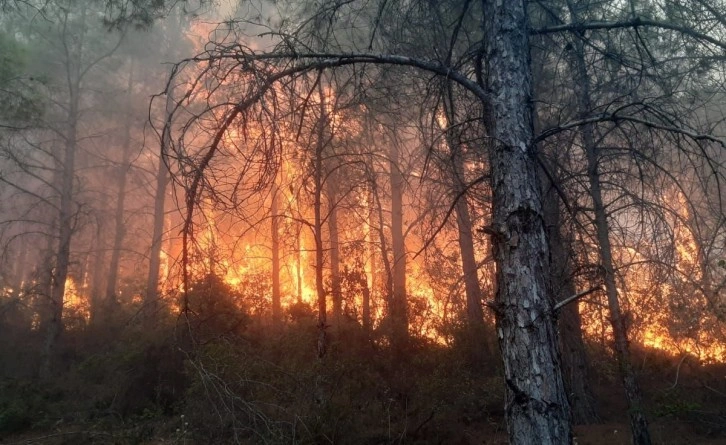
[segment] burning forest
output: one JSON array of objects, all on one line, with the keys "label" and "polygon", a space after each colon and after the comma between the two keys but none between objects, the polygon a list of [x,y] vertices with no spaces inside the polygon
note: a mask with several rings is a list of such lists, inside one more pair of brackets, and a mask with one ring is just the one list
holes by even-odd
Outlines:
[{"label": "burning forest", "polygon": [[554,1],[520,2],[335,1],[169,2],[0,0],[0,439],[14,443],[538,443],[722,443],[726,435],[726,197],[725,5],[700,0],[631,2]]}]

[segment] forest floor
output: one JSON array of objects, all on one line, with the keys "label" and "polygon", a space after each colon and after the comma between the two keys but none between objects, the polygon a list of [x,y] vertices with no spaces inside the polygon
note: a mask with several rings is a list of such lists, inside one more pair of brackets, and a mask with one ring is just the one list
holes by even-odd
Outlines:
[{"label": "forest floor", "polygon": [[[158,445],[179,444],[189,445],[213,443],[191,437],[184,437],[180,434],[168,434],[142,440],[131,440],[120,432],[95,431],[71,425],[62,427],[57,427],[52,431],[36,431],[0,437],[0,445],[30,445],[34,444],[53,445],[94,444],[117,444]],[[653,445],[726,445],[726,433],[709,433],[701,430],[691,422],[679,420],[656,418],[649,423]],[[376,443],[450,444],[455,445],[475,444],[482,445],[506,445],[508,442],[503,423],[495,425],[471,425],[462,428],[460,437],[444,441],[438,440],[429,441],[424,437],[412,441],[402,440],[381,441]],[[624,422],[612,422],[589,425],[579,425],[574,427],[574,445],[631,445],[628,423]],[[243,440],[239,443],[248,444],[265,443],[252,440]],[[157,425],[157,429],[164,430],[163,426]],[[174,418],[171,423],[176,423]]]},{"label": "forest floor", "polygon": [[[345,343],[333,344],[324,360],[312,358],[310,345],[314,344],[315,331],[300,327],[273,339],[250,332],[235,340],[211,335],[191,352],[182,352],[177,341],[161,332],[139,331],[111,339],[98,335],[66,336],[66,350],[61,354],[64,370],[51,379],[39,379],[28,372],[38,364],[27,358],[33,339],[6,343],[14,347],[0,351],[0,445],[60,445],[93,444],[125,445],[262,444],[507,444],[501,371],[493,356],[480,370],[471,369],[462,350],[421,343],[403,361],[382,347],[373,347],[351,335],[343,337]],[[633,351],[654,445],[726,445],[726,365],[700,365],[695,358],[669,357],[655,351]],[[577,445],[625,445],[630,443],[627,411],[614,362],[607,352],[590,349],[592,370],[591,383],[601,420],[598,424],[574,426]]]}]

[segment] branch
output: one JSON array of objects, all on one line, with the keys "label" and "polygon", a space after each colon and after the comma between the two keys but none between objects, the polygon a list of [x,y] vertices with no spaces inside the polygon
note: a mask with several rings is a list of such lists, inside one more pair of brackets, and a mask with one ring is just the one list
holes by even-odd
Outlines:
[{"label": "branch", "polygon": [[362,53],[263,53],[259,54],[245,52],[241,54],[228,54],[216,56],[190,58],[186,61],[210,62],[216,59],[234,59],[240,61],[243,65],[257,61],[290,61],[301,60],[305,63],[287,69],[274,77],[281,78],[313,70],[339,67],[358,64],[370,64],[408,66],[449,78],[471,92],[479,99],[486,102],[492,101],[490,94],[473,80],[462,73],[450,67],[437,62],[398,55]]},{"label": "branch", "polygon": [[589,289],[575,294],[555,304],[551,312],[557,312],[565,306],[570,303],[590,294],[603,289],[603,285],[598,285]]},{"label": "branch", "polygon": [[604,114],[566,123],[565,124],[547,129],[534,138],[534,143],[540,142],[554,135],[586,125],[605,122],[629,122],[643,125],[652,129],[661,130],[685,136],[695,141],[709,141],[720,145],[726,148],[726,140],[712,135],[697,133],[693,131],[676,126],[666,125],[640,118],[631,116],[614,114]]},{"label": "branch", "polygon": [[604,21],[599,21],[579,23],[571,23],[546,27],[531,29],[530,32],[533,35],[542,35],[563,32],[582,32],[588,30],[604,30],[630,28],[645,27],[651,27],[672,30],[688,36],[698,40],[705,41],[726,50],[726,42],[722,41],[703,33],[699,32],[692,28],[671,23],[637,17],[630,20],[614,22]]}]

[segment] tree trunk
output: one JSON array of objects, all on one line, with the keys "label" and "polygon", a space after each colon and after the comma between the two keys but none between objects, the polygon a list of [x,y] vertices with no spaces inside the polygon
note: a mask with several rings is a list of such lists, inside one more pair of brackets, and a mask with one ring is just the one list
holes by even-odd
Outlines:
[{"label": "tree trunk", "polygon": [[117,196],[114,223],[115,221],[115,231],[109,269],[109,273],[106,290],[106,303],[111,311],[117,303],[117,284],[121,251],[125,233],[124,213],[127,182],[127,178],[131,165],[131,154],[130,150],[131,140],[132,111],[131,106],[131,100],[133,84],[133,65],[131,65],[127,87],[127,105],[123,139],[122,146],[122,159],[118,173]]},{"label": "tree trunk", "polygon": [[146,297],[144,303],[147,315],[154,315],[158,308],[158,291],[161,263],[161,254],[164,231],[166,192],[169,180],[169,174],[167,166],[164,160],[165,151],[170,145],[171,119],[174,103],[173,89],[171,86],[166,96],[165,111],[165,123],[160,146],[156,177],[156,187],[154,201],[154,214],[152,239],[150,251],[149,270],[146,286]]},{"label": "tree trunk", "polygon": [[340,268],[339,235],[337,213],[337,192],[336,175],[332,172],[327,179],[326,184],[328,203],[328,227],[330,247],[331,292],[333,307],[333,324],[336,330],[340,328],[342,317],[342,296]]},{"label": "tree trunk", "polygon": [[303,285],[302,281],[303,279],[303,274],[302,270],[303,266],[302,261],[302,225],[298,223],[297,227],[295,255],[296,267],[296,282],[297,286],[296,291],[297,301],[298,305],[303,303],[302,293]]},{"label": "tree trunk", "polygon": [[[73,208],[75,169],[80,99],[81,75],[80,64],[82,60],[83,47],[80,41],[76,54],[68,53],[66,60],[66,70],[68,85],[69,98],[66,127],[64,138],[63,160],[60,166],[60,197],[58,209],[58,245],[55,255],[55,267],[52,273],[49,298],[50,308],[49,318],[46,323],[46,336],[43,354],[44,358],[42,365],[41,374],[47,377],[51,373],[53,357],[59,338],[63,331],[63,313],[65,286],[69,270],[71,243],[75,216]],[[85,22],[85,7],[82,11],[81,24]]]},{"label": "tree trunk", "polygon": [[93,263],[90,290],[90,321],[92,325],[99,323],[102,318],[102,290],[104,287],[104,275],[103,271],[106,263],[105,226],[106,202],[100,203],[99,215],[97,219],[96,233],[94,235],[94,240]]},{"label": "tree trunk", "polygon": [[[562,366],[566,385],[573,414],[573,423],[583,425],[596,423],[600,420],[597,410],[597,402],[591,390],[589,383],[591,379],[590,365],[588,360],[582,333],[582,324],[579,309],[579,303],[575,301],[562,308],[560,312],[559,322],[563,360]],[[575,286],[566,285],[562,288],[571,293],[561,295],[565,298],[575,294]]]},{"label": "tree trunk", "polygon": [[371,321],[371,292],[374,288],[375,282],[374,278],[375,274],[375,251],[373,247],[373,234],[374,204],[375,197],[371,186],[369,184],[368,197],[368,206],[366,238],[366,244],[367,262],[369,261],[369,267],[367,270],[364,262],[365,281],[365,285],[363,289],[362,314],[362,319],[363,329],[366,336],[370,336],[372,324]]},{"label": "tree trunk", "polygon": [[392,271],[393,285],[389,311],[392,332],[391,332],[394,349],[404,350],[408,342],[408,327],[406,281],[406,253],[403,229],[403,195],[404,179],[400,169],[400,159],[398,146],[396,141],[391,141],[390,154],[391,209],[391,237],[393,260]]},{"label": "tree trunk", "polygon": [[44,347],[44,360],[42,374],[47,377],[52,369],[52,358],[59,339],[63,331],[63,313],[65,286],[70,264],[70,252],[74,218],[73,205],[73,191],[75,172],[75,161],[77,137],[79,94],[78,84],[74,82],[71,86],[71,99],[68,117],[68,127],[65,138],[58,219],[59,224],[58,243],[55,259],[55,267],[52,274],[50,290],[50,300],[51,310],[46,325],[46,341]]},{"label": "tree trunk", "polygon": [[273,184],[271,202],[271,239],[272,261],[272,320],[274,329],[279,330],[282,318],[280,280],[280,254],[279,225],[279,219],[278,190],[277,185]]},{"label": "tree trunk", "polygon": [[628,404],[628,408],[633,443],[639,445],[647,445],[651,443],[640,390],[630,358],[629,345],[627,337],[627,328],[620,307],[609,235],[609,226],[606,212],[603,202],[598,170],[599,150],[585,142],[588,161],[588,175],[595,214],[595,221],[600,254],[611,322],[615,339],[615,350]]},{"label": "tree trunk", "polygon": [[11,285],[13,289],[13,295],[17,296],[24,292],[23,289],[26,280],[28,267],[28,246],[19,247],[18,255],[14,263]]},{"label": "tree trunk", "polygon": [[479,283],[477,262],[475,256],[473,238],[471,230],[471,221],[466,196],[460,196],[455,207],[458,235],[458,243],[461,255],[463,278],[465,287],[466,303],[466,318],[469,341],[467,345],[471,352],[470,357],[474,364],[479,365],[483,364],[490,353],[487,343],[483,341],[486,334],[482,306],[482,293]]},{"label": "tree trunk", "polygon": [[327,320],[326,293],[324,287],[323,276],[324,260],[322,236],[322,198],[323,176],[323,165],[322,161],[324,145],[324,140],[326,124],[326,113],[322,82],[318,82],[318,86],[320,102],[320,114],[319,119],[314,164],[314,229],[316,262],[315,268],[316,293],[318,305],[318,334],[317,349],[318,357],[321,358],[325,355],[327,348]]},{"label": "tree trunk", "polygon": [[466,316],[468,336],[468,347],[471,353],[471,360],[476,364],[482,364],[489,353],[486,342],[482,343],[482,339],[485,335],[485,327],[482,308],[483,298],[478,275],[478,267],[475,255],[473,235],[471,229],[471,219],[467,200],[464,164],[460,133],[456,128],[457,123],[454,99],[451,84],[447,82],[447,88],[443,102],[447,127],[445,131],[447,144],[450,151],[450,165],[455,203],[455,213],[457,225],[458,237],[466,299]]},{"label": "tree trunk", "polygon": [[552,297],[547,285],[548,261],[548,248],[543,222],[541,191],[534,156],[531,75],[526,8],[524,1],[485,1],[485,22],[488,70],[487,88],[493,95],[488,125],[494,141],[490,150],[491,184],[493,196],[491,233],[494,256],[496,260],[498,289],[494,306],[506,384],[506,412],[510,444],[571,444],[570,410],[561,373],[557,334],[553,313]]},{"label": "tree trunk", "polygon": [[[591,375],[583,338],[582,325],[579,309],[579,301],[573,301],[562,308],[559,313],[560,343],[562,351],[562,368],[569,401],[572,409],[573,423],[578,424],[590,424],[598,421],[596,402],[589,385]],[[571,275],[572,242],[571,237],[566,235],[561,218],[559,202],[553,186],[548,180],[544,180],[544,219],[547,230],[550,248],[551,267],[550,278],[556,301],[561,301],[578,293]],[[556,175],[550,167],[550,174]]]},{"label": "tree trunk", "polygon": [[384,268],[386,274],[385,289],[388,296],[386,303],[389,309],[392,305],[393,285],[393,272],[390,258],[389,257],[389,251],[385,233],[384,230],[384,218],[382,205],[375,181],[374,176],[370,179],[373,189],[373,193],[375,197],[377,218],[378,220],[378,227],[377,231],[379,240],[381,258]]},{"label": "tree trunk", "polygon": [[[639,445],[649,445],[651,442],[640,390],[630,358],[626,324],[621,312],[615,276],[615,272],[609,235],[609,226],[606,209],[603,200],[599,171],[600,150],[595,141],[593,124],[587,124],[580,127],[580,133],[587,160],[587,172],[594,212],[597,238],[604,277],[604,281],[615,342],[615,351],[627,401],[633,443]],[[590,80],[584,56],[584,45],[581,39],[576,39],[574,43],[575,51],[576,91],[580,115],[585,118],[592,109]],[[576,9],[570,8],[573,13]]]}]

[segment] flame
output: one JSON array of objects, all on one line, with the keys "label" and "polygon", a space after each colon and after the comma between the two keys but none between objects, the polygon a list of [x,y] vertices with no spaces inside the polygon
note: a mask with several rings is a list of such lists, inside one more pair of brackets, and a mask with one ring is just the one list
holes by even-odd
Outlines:
[{"label": "flame", "polygon": [[73,277],[67,276],[65,283],[63,302],[64,309],[63,314],[64,318],[74,318],[87,323],[90,319],[90,305],[88,300],[79,289],[78,285]]},{"label": "flame", "polygon": [[[631,341],[648,348],[652,348],[674,357],[686,354],[696,357],[704,363],[726,361],[726,347],[721,340],[720,323],[708,306],[707,298],[697,284],[703,276],[696,239],[686,223],[690,218],[686,199],[680,191],[671,191],[663,194],[663,203],[673,205],[676,215],[670,223],[672,232],[673,264],[664,270],[649,260],[649,255],[660,259],[658,248],[650,245],[621,247],[615,250],[616,264],[624,265],[619,272],[621,279],[618,290],[623,306]],[[586,335],[606,341],[612,338],[612,330],[603,304],[582,304],[580,309]]]},{"label": "flame", "polygon": [[[275,180],[275,190],[263,192],[245,202],[250,208],[238,209],[250,227],[240,228],[232,215],[223,212],[208,198],[203,201],[197,226],[197,254],[191,269],[193,276],[213,272],[234,288],[244,288],[262,276],[271,277],[271,216],[264,211],[272,206],[270,193],[279,193],[278,211],[280,246],[280,277],[283,307],[288,307],[297,301],[312,303],[317,299],[314,281],[315,244],[310,231],[312,208],[307,192],[312,181],[306,171],[310,160],[308,150],[301,149],[298,128],[282,119],[266,122],[275,126],[282,161]],[[689,353],[703,360],[726,360],[726,349],[713,333],[714,319],[707,310],[687,310],[690,306],[678,307],[684,293],[690,296],[699,292],[687,287],[687,280],[665,276],[647,259],[657,257],[656,247],[635,243],[631,246],[616,246],[614,253],[620,279],[618,285],[633,342],[673,355]],[[445,238],[439,248],[443,263],[455,265],[447,273],[453,283],[442,283],[441,276],[432,272],[422,257],[409,255],[407,259],[407,289],[415,319],[410,327],[419,335],[444,343],[440,327],[451,320],[451,312],[462,308],[461,294],[460,266],[457,262],[455,234],[442,229],[440,236]],[[341,269],[358,269],[363,275],[371,297],[371,313],[375,324],[381,320],[385,311],[385,274],[377,247],[376,219],[371,211],[375,204],[365,189],[350,191],[349,198],[357,200],[359,212],[341,212],[341,245],[360,243],[364,245],[348,257],[342,255]],[[668,192],[662,197],[664,208],[676,207],[677,218],[670,223],[675,251],[673,263],[677,272],[695,282],[703,277],[696,238],[683,221],[689,220],[686,198],[679,192]],[[221,142],[225,154],[214,167],[230,171],[240,170],[237,163],[249,162],[248,153],[268,143],[269,128],[254,125],[249,119],[243,129],[231,125]],[[363,121],[355,117],[355,109],[339,109],[333,87],[323,85],[323,98],[308,94],[310,117],[320,110],[314,106],[317,100],[324,100],[331,133],[355,140],[363,133]],[[586,336],[607,342],[612,336],[608,315],[601,304],[580,304]],[[482,288],[494,289],[494,266],[490,263],[481,270]],[[346,302],[358,310],[362,305],[362,289],[350,287]],[[422,246],[423,234],[407,231],[407,247],[410,253]],[[475,248],[478,258],[487,258],[490,248],[486,240],[479,240]],[[418,220],[412,209],[418,204],[409,195],[405,201],[408,221]],[[703,307],[703,295],[682,303]],[[170,266],[166,252],[163,252],[164,275],[168,275]],[[446,122],[442,114],[433,116],[440,127],[445,128]],[[223,108],[210,111],[212,118],[222,119]],[[197,33],[207,34],[211,31],[200,24]],[[213,94],[225,95],[229,90],[217,88]],[[330,280],[329,264],[324,264],[326,279]],[[589,257],[595,257],[596,246],[590,246]],[[675,315],[693,317],[687,320],[674,320]],[[231,89],[236,79],[230,74],[228,85]],[[597,264],[597,258],[588,258],[586,263]]]}]

